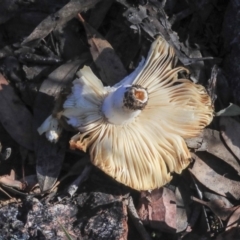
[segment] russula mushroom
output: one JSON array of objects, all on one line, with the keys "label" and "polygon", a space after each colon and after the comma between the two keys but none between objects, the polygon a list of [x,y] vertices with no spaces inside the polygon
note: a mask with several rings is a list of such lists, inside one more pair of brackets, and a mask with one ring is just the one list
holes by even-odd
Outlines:
[{"label": "russula mushroom", "polygon": [[206,125],[210,123],[213,117],[213,110],[211,100],[203,86],[195,84],[187,79],[179,78],[179,72],[188,71],[182,67],[174,67],[175,54],[173,49],[162,37],[158,37],[153,43],[146,60],[142,60],[137,68],[128,76],[113,87],[104,87],[102,83],[86,65],[78,72],[79,78],[73,81],[72,92],[67,98],[63,106],[62,116],[66,119],[67,123],[80,132],[69,141],[72,149],[88,150],[93,164],[116,180],[136,190],[149,190],[161,187],[171,180],[171,172],[180,173],[189,164],[191,156],[184,140],[198,135]]}]

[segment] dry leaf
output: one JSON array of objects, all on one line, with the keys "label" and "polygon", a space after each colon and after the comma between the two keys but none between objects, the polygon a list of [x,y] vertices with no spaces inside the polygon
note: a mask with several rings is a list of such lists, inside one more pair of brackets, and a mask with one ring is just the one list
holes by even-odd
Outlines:
[{"label": "dry leaf", "polygon": [[220,124],[221,134],[226,144],[235,156],[240,160],[240,123],[230,117],[222,117],[220,120]]},{"label": "dry leaf", "polygon": [[240,211],[240,207],[238,206],[236,206],[237,208],[233,213],[229,219],[226,227],[225,232],[224,232],[217,237],[216,240],[238,240],[240,235],[239,232],[239,225]]},{"label": "dry leaf", "polygon": [[192,199],[193,200],[205,206],[206,206],[212,210],[215,215],[225,221],[226,220],[228,219],[231,214],[235,211],[238,206],[229,208],[227,208],[223,200],[219,199],[216,199],[208,201],[204,201],[193,196]]},{"label": "dry leaf", "polygon": [[232,154],[226,147],[223,143],[220,137],[220,132],[215,130],[209,129],[204,129],[202,133],[198,137],[185,140],[189,148],[193,148],[196,152],[201,151],[206,151],[219,158],[223,161],[230,165],[232,167],[240,174],[240,166],[237,160]]},{"label": "dry leaf", "polygon": [[227,107],[221,110],[216,113],[215,112],[215,116],[224,117],[231,116],[235,116],[240,115],[240,107],[232,103],[229,103],[231,104]]},{"label": "dry leaf", "polygon": [[188,207],[184,201],[183,198],[182,194],[178,186],[175,191],[176,201],[177,206],[177,210],[176,215],[177,213],[176,226],[177,232],[181,232],[185,230],[187,228],[188,224],[188,217],[187,213],[186,208],[189,208]]},{"label": "dry leaf", "polygon": [[240,199],[240,190],[239,192],[240,186],[240,182],[228,179],[223,176],[222,176],[217,173],[204,162],[197,156],[193,154],[195,161],[192,169],[188,169],[196,178],[199,182],[209,189],[223,196],[230,197],[228,198],[235,199]]},{"label": "dry leaf", "polygon": [[88,21],[91,26],[96,29],[98,29],[101,25],[103,21],[106,16],[107,13],[112,5],[114,1],[112,0],[104,0],[97,4],[96,7],[91,10],[90,16]]},{"label": "dry leaf", "polygon": [[95,6],[95,4],[102,0],[92,0],[84,1],[86,0],[81,0],[75,1],[77,0],[71,0],[70,2],[65,5],[62,9],[55,13],[50,15],[39,24],[33,31],[22,43],[23,45],[34,40],[41,39],[45,37],[54,29],[64,24],[68,21],[75,17],[79,11],[80,12],[85,11]]},{"label": "dry leaf", "polygon": [[33,118],[31,114],[15,92],[13,88],[9,85],[7,81],[1,73],[0,75],[0,120],[3,126],[15,141],[20,145],[30,150],[33,150],[33,137],[32,126]]},{"label": "dry leaf", "polygon": [[16,188],[20,190],[24,190],[26,188],[26,184],[22,182],[15,179],[15,173],[12,169],[10,175],[8,175],[0,176],[0,185],[5,185],[7,187],[11,187]]},{"label": "dry leaf", "polygon": [[[161,6],[155,6],[156,0],[152,3],[146,4],[144,7],[138,6],[138,8],[131,8],[131,13],[129,14],[125,13],[125,17],[130,24],[135,24],[143,29],[150,37],[154,38],[156,35],[161,34],[168,42],[168,43],[174,47],[176,54],[178,58],[185,66],[205,60],[214,59],[213,57],[194,58],[190,58],[186,53],[186,49],[182,43],[180,43],[179,39],[178,34],[171,29],[171,25],[166,14]],[[122,1],[118,0],[119,2],[123,4],[129,8],[126,3],[126,1]]]},{"label": "dry leaf", "polygon": [[94,61],[98,68],[99,68],[101,79],[104,83],[110,86],[111,86],[123,79],[127,74],[127,72],[124,67],[120,59],[116,54],[110,43],[106,40],[93,28],[79,15],[80,21],[82,22],[86,32],[88,38],[88,42],[90,46],[90,51],[92,55]]},{"label": "dry leaf", "polygon": [[[52,112],[55,104],[55,100],[59,94],[67,85],[72,80],[77,69],[84,63],[85,59],[67,63],[62,65],[52,72],[48,77],[42,84],[38,94],[36,98],[34,109],[34,121],[36,130],[42,123]],[[65,154],[65,148],[66,148],[68,139],[64,137],[60,139],[58,143],[54,144],[49,142],[44,135],[42,137],[36,132],[34,141],[36,156],[37,166],[37,175],[40,187],[42,191],[46,191],[52,187],[56,181],[62,166],[62,164]]]}]

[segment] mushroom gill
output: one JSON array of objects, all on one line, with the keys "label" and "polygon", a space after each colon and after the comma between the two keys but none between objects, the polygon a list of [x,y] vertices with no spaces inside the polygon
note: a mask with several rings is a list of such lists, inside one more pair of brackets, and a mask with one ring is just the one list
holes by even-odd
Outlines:
[{"label": "mushroom gill", "polygon": [[162,37],[158,37],[153,43],[146,60],[141,62],[134,72],[112,87],[104,87],[101,82],[87,66],[80,70],[79,77],[73,83],[72,92],[65,101],[62,115],[70,125],[79,130],[79,133],[70,140],[70,146],[74,149],[88,150],[93,164],[118,181],[137,190],[149,190],[161,187],[171,180],[171,172],[179,173],[188,166],[190,159],[190,154],[184,139],[196,136],[201,132],[204,127],[210,123],[213,117],[213,110],[211,100],[203,86],[195,84],[188,79],[178,78],[179,72],[188,71],[182,67],[173,68],[175,54],[173,49]]}]

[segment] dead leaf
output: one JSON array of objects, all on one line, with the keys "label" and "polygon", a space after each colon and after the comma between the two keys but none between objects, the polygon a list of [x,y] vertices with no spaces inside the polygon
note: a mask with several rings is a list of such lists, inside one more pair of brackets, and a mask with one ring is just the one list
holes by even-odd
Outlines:
[{"label": "dead leaf", "polygon": [[182,195],[179,188],[177,187],[175,191],[176,200],[177,208],[176,215],[177,213],[176,226],[177,232],[181,232],[185,230],[187,228],[188,224],[188,218],[186,208],[187,207],[185,203],[184,202]]},{"label": "dead leaf", "polygon": [[240,107],[232,103],[230,103],[229,106],[215,113],[215,116],[223,117],[227,117],[240,115]]},{"label": "dead leaf", "polygon": [[216,130],[208,129],[204,129],[203,133],[201,135],[196,138],[194,138],[186,140],[188,147],[193,148],[194,148],[196,152],[201,151],[206,151],[217,157],[228,164],[232,167],[240,174],[240,167],[239,163],[235,157],[233,155],[226,147],[223,143],[221,138],[220,137],[220,132]]},{"label": "dead leaf", "polygon": [[[76,71],[83,64],[86,59],[85,58],[67,63],[62,65],[52,72],[48,77],[42,84],[36,99],[34,107],[34,124],[36,130],[42,123],[52,112],[54,108],[55,103],[55,99],[59,96],[60,93],[73,78]],[[37,171],[37,175],[40,187],[42,191],[46,191],[52,187],[56,181],[62,166],[63,161],[68,140],[66,137],[67,136],[60,138],[59,142],[55,144],[48,141],[45,136],[41,136],[36,132],[34,140],[34,144],[36,155],[37,166],[36,167]]]},{"label": "dead leaf", "polygon": [[108,85],[111,86],[123,79],[127,74],[127,72],[124,67],[121,61],[108,41],[106,40],[82,18],[80,14],[79,13],[79,18],[83,25],[85,29],[88,38],[88,42],[90,46],[90,51],[92,55],[94,61],[99,70],[100,75],[103,82]]},{"label": "dead leaf", "polygon": [[230,117],[223,117],[221,118],[220,119],[220,124],[221,134],[226,144],[235,156],[240,160],[240,123]]},{"label": "dead leaf", "polygon": [[7,187],[12,187],[16,188],[20,190],[24,190],[26,188],[26,184],[25,184],[22,182],[15,179],[15,173],[12,169],[10,175],[8,175],[0,176],[0,185],[5,185]]},{"label": "dead leaf", "polygon": [[147,192],[142,192],[140,202],[138,208],[138,213],[140,218],[144,224],[148,225],[153,228],[159,230],[172,233],[176,232],[176,200],[175,195],[172,191],[167,188],[163,187],[163,188],[153,190],[151,193]]},{"label": "dead leaf", "polygon": [[114,1],[112,0],[105,0],[103,1],[102,1],[95,6],[96,7],[92,9],[91,12],[90,16],[88,20],[89,24],[94,28],[97,29],[101,26],[102,22],[106,16],[106,15],[108,11],[112,5]]},{"label": "dead leaf", "polygon": [[0,24],[2,24],[4,23],[13,17],[14,17],[15,14],[19,14],[20,11],[21,13],[21,7],[22,7],[20,2],[19,2],[20,4],[14,1],[3,1],[1,2],[0,17]]},{"label": "dead leaf", "polygon": [[78,12],[86,11],[87,10],[95,6],[95,4],[102,0],[87,0],[89,1],[81,0],[72,0],[57,12],[53,14],[50,15],[39,24],[34,30],[22,43],[23,45],[34,40],[41,39],[45,37],[54,29],[62,25],[76,16]]},{"label": "dead leaf", "polygon": [[[176,32],[171,29],[171,25],[165,12],[161,5],[155,6],[156,1],[152,2],[148,2],[145,6],[138,9],[137,8],[133,11],[134,8],[131,9],[131,14],[125,14],[125,18],[131,23],[129,24],[135,24],[140,26],[150,37],[155,38],[156,35],[161,34],[168,42],[170,44],[174,47],[176,54],[180,61],[186,66],[200,61],[213,59],[213,57],[191,58],[187,55],[186,49],[182,43],[180,43],[179,38]],[[127,5],[126,1],[122,1],[118,0],[121,4]],[[147,11],[148,15],[145,14]],[[215,59],[216,60],[220,61],[219,59]]]},{"label": "dead leaf", "polygon": [[225,232],[221,233],[216,239],[217,240],[235,240],[239,239],[239,225],[240,211],[240,207],[238,206],[236,206],[237,208],[233,213],[229,219],[227,225]]},{"label": "dead leaf", "polygon": [[192,200],[201,204],[205,206],[206,206],[212,210],[215,215],[225,221],[226,220],[228,219],[231,214],[235,211],[238,206],[229,208],[227,208],[224,202],[220,199],[216,199],[208,201],[204,201],[193,196],[192,195]]},{"label": "dead leaf", "polygon": [[1,73],[0,76],[0,103],[1,101],[0,108],[0,120],[3,126],[15,141],[20,145],[30,150],[33,150],[33,139],[32,126],[33,118],[31,114],[15,92],[13,88],[9,85],[7,81]]},{"label": "dead leaf", "polygon": [[223,196],[230,197],[228,198],[235,199],[240,199],[240,190],[239,192],[240,186],[240,182],[228,179],[223,176],[222,176],[217,173],[204,162],[197,156],[193,154],[195,161],[192,169],[189,168],[189,170],[196,178],[199,182],[209,189]]}]

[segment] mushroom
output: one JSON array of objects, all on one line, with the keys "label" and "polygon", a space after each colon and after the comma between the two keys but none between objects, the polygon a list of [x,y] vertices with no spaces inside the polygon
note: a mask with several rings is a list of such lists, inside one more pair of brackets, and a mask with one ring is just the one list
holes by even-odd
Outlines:
[{"label": "mushroom", "polygon": [[61,116],[66,119],[67,123],[79,131],[70,141],[70,148],[89,151],[91,163],[118,181],[136,190],[149,190],[161,187],[170,181],[172,172],[181,173],[189,164],[191,156],[184,140],[198,135],[211,121],[213,117],[213,110],[211,100],[203,86],[194,83],[187,79],[179,78],[179,73],[183,71],[188,72],[184,67],[174,67],[175,54],[173,49],[162,37],[158,37],[152,44],[146,60],[142,60],[137,68],[129,75],[112,87],[104,87],[102,83],[94,74],[89,67],[85,66],[79,71],[77,79],[73,81],[72,91],[64,103]]}]

